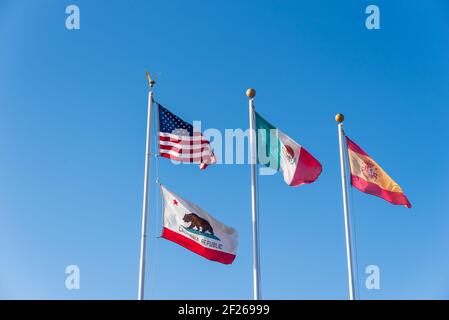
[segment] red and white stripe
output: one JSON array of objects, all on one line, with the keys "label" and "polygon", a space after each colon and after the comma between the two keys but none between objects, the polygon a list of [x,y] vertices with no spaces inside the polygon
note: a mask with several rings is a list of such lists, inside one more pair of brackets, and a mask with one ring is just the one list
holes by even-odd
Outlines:
[{"label": "red and white stripe", "polygon": [[177,135],[163,132],[159,132],[159,152],[160,156],[181,162],[198,163],[200,164],[200,169],[205,169],[207,165],[216,163],[216,159],[212,151],[209,141],[203,137],[201,133],[194,133],[194,136],[189,136]]}]

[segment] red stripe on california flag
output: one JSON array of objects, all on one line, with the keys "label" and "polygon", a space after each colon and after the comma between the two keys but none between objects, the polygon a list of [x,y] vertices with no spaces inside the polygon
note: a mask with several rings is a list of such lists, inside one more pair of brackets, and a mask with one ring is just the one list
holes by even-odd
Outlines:
[{"label": "red stripe on california flag", "polygon": [[359,154],[364,155],[368,157],[370,156],[364,151],[355,143],[346,136],[347,141],[347,145],[348,149],[349,149]]},{"label": "red stripe on california flag", "polygon": [[232,254],[208,248],[205,247],[193,240],[167,228],[163,228],[162,237],[166,239],[176,243],[197,254],[201,256],[210,260],[219,262],[225,264],[231,264],[234,260],[236,256]]},{"label": "red stripe on california flag", "polygon": [[322,167],[319,161],[314,158],[307,150],[301,147],[298,161],[293,178],[289,185],[292,186],[298,186],[304,184],[309,184],[313,182],[318,178],[322,171]]},{"label": "red stripe on california flag", "polygon": [[412,208],[411,204],[407,198],[404,193],[398,192],[394,192],[390,191],[380,188],[377,184],[371,183],[357,176],[351,174],[351,185],[363,192],[379,197],[387,201],[396,205],[403,205],[408,208]]}]

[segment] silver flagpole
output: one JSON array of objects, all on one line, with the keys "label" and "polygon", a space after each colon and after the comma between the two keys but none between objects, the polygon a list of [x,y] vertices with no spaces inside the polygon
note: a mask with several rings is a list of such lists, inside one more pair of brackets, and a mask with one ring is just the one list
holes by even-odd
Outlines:
[{"label": "silver flagpole", "polygon": [[149,83],[148,106],[147,122],[146,143],[145,163],[144,182],[143,204],[142,213],[141,246],[140,255],[139,274],[138,295],[138,300],[144,300],[145,278],[146,247],[147,232],[146,234],[147,227],[148,205],[149,182],[150,170],[150,157],[151,143],[152,121],[153,88],[155,81],[152,80],[148,72],[146,73]]},{"label": "silver flagpole", "polygon": [[354,286],[355,288],[354,281],[353,272],[352,255],[350,221],[348,201],[348,197],[346,168],[345,155],[346,141],[343,129],[344,114],[337,114],[335,118],[338,124],[339,140],[340,151],[341,169],[342,184],[343,204],[344,212],[345,232],[346,240],[347,262],[348,273],[349,293],[349,299],[354,301]]},{"label": "silver flagpole", "polygon": [[249,99],[249,108],[250,130],[250,156],[251,178],[251,193],[252,215],[253,249],[253,296],[254,300],[258,300],[261,298],[260,279],[260,269],[259,250],[258,227],[258,213],[257,184],[257,175],[256,168],[257,162],[256,151],[256,134],[255,127],[254,104],[254,99],[256,92],[254,89],[250,88],[245,92]]}]

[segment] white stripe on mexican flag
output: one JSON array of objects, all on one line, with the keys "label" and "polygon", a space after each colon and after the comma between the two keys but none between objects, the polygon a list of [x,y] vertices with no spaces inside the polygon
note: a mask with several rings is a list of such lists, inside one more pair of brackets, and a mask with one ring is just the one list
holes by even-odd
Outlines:
[{"label": "white stripe on mexican flag", "polygon": [[163,202],[163,230],[162,237],[166,239],[174,242],[207,259],[225,264],[230,264],[235,260],[238,242],[238,234],[236,230],[223,224],[211,216],[205,211],[196,205],[188,201],[173,193],[161,185],[161,191]]},{"label": "white stripe on mexican flag", "polygon": [[258,162],[278,171],[282,172],[285,182],[291,186],[297,186],[314,182],[318,178],[322,171],[322,166],[309,152],[284,133],[276,128],[263,118],[255,111],[257,135],[257,142]]}]

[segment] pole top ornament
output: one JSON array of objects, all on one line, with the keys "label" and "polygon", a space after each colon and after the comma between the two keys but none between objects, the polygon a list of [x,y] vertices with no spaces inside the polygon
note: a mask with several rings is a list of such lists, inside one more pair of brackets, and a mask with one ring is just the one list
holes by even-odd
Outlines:
[{"label": "pole top ornament", "polygon": [[344,115],[340,113],[338,113],[335,117],[336,122],[341,123],[344,121]]},{"label": "pole top ornament", "polygon": [[246,92],[246,95],[250,98],[254,98],[256,94],[256,90],[252,88],[248,88]]},{"label": "pole top ornament", "polygon": [[155,82],[151,77],[148,71],[146,71],[146,76],[148,80],[150,89],[152,89],[155,83]]}]

